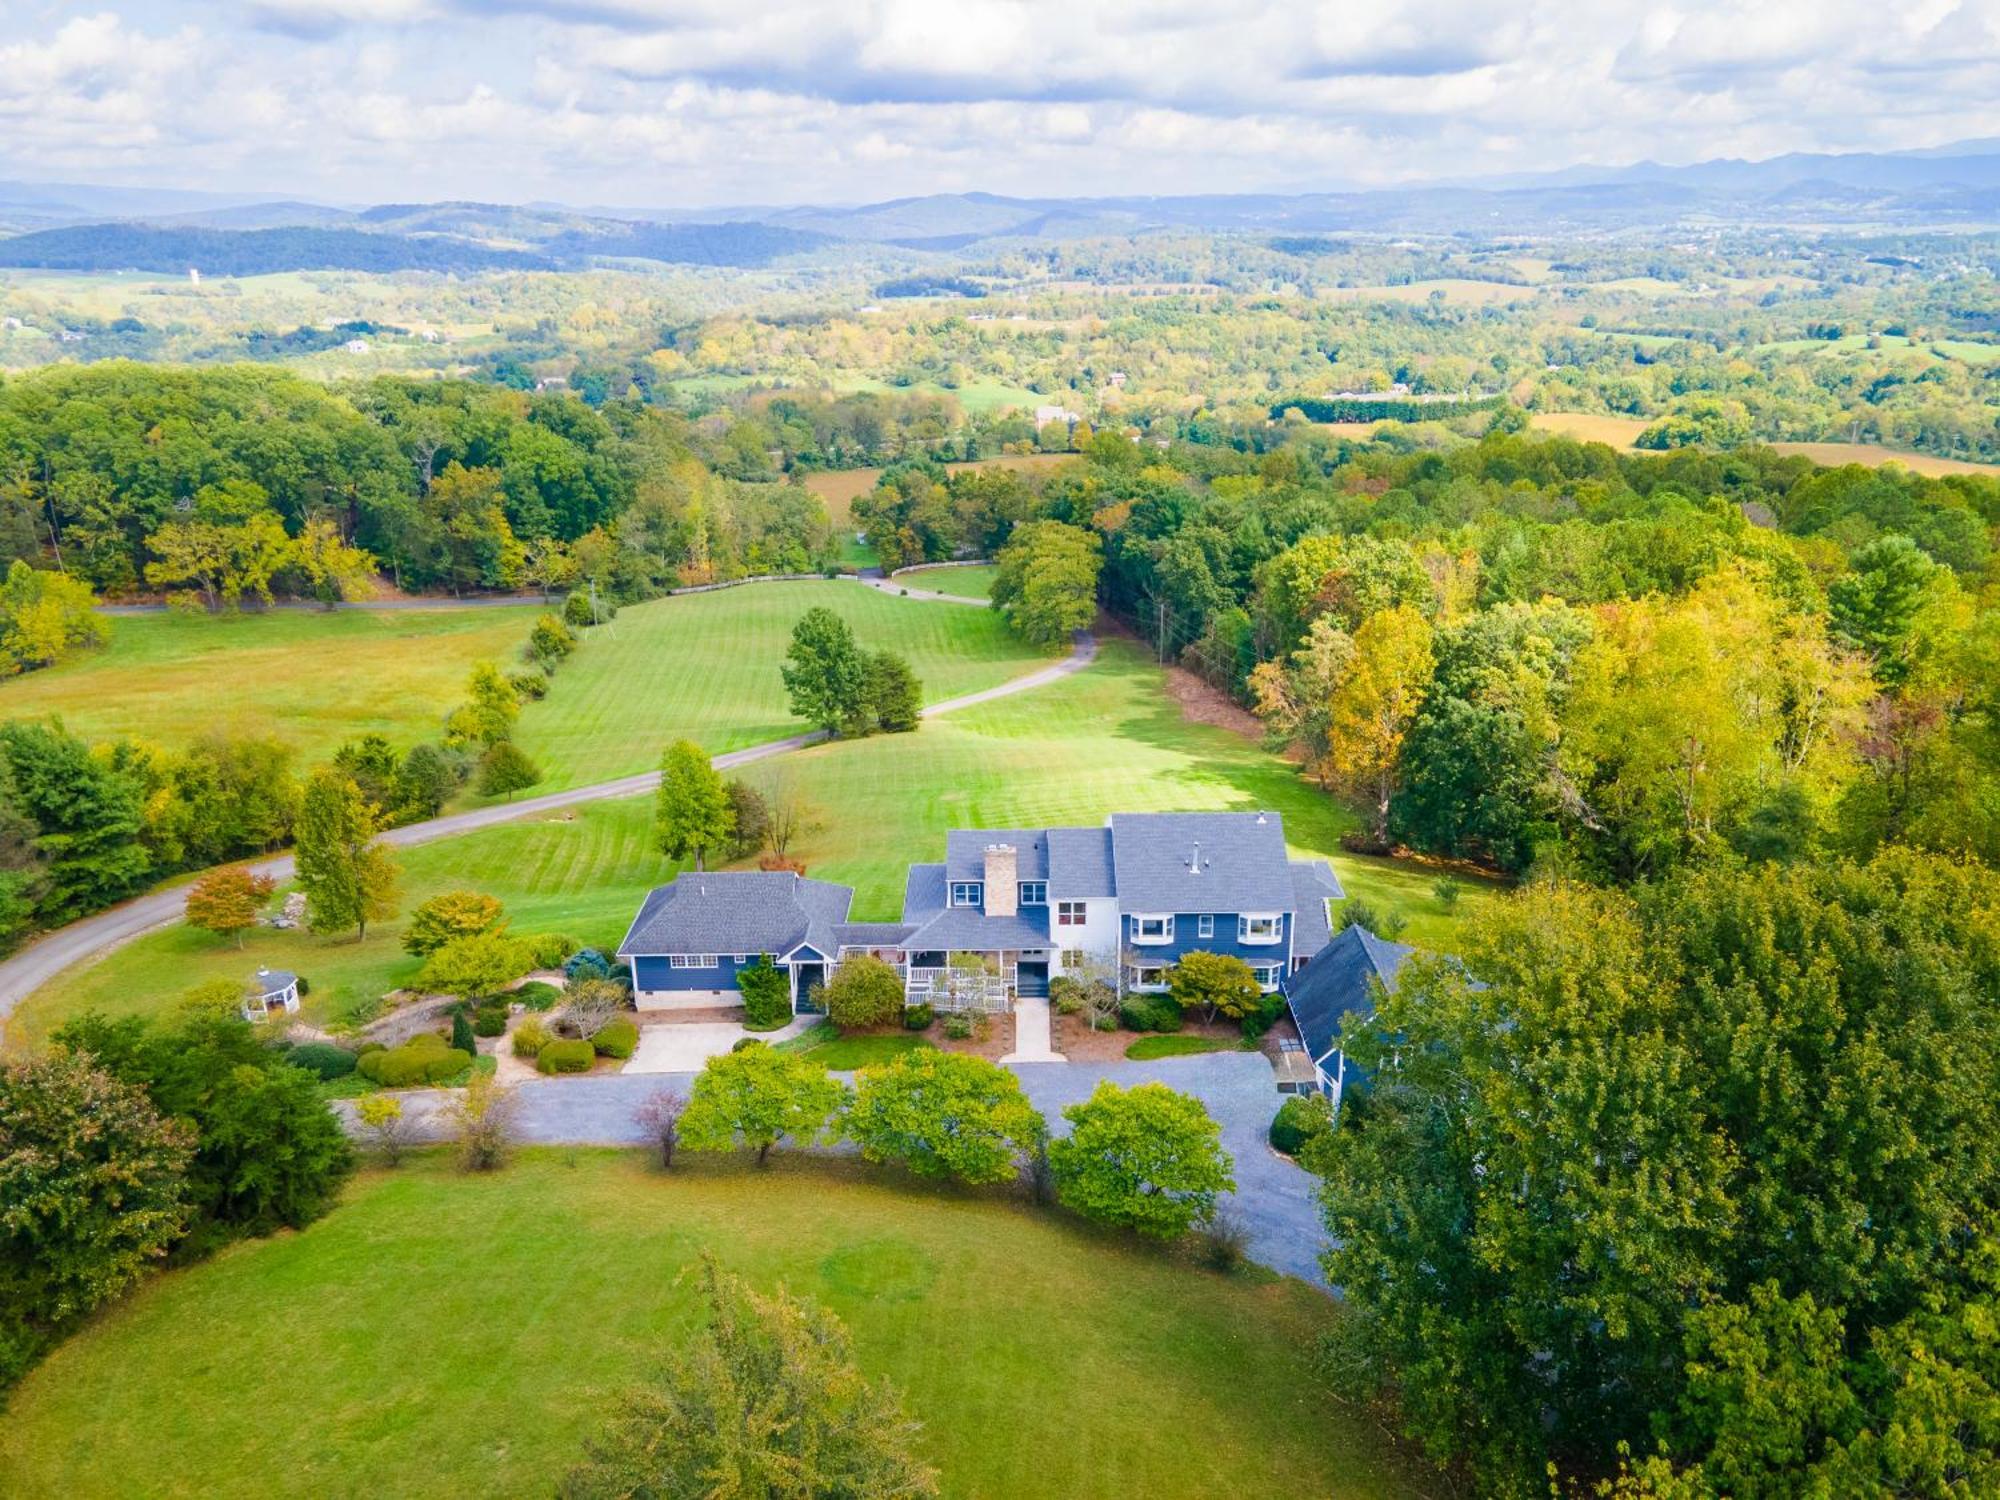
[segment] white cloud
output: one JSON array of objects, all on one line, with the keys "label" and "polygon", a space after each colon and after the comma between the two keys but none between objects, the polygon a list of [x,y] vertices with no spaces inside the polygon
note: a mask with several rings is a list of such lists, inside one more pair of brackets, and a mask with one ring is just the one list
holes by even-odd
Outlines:
[{"label": "white cloud", "polygon": [[552,0],[109,0],[95,15],[0,15],[0,169],[12,175],[87,174],[368,200],[461,196],[637,203],[838,200],[967,187],[1042,194],[1286,189],[1645,158],[1682,160],[1806,149],[1890,149],[2000,133],[2000,4],[1992,0],[1510,0],[1407,0],[1393,7],[1274,6],[1255,0]]}]

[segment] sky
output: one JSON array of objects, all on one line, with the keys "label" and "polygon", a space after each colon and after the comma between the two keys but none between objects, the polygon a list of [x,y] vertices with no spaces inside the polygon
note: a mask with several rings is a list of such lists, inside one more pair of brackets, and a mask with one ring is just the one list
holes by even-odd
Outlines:
[{"label": "sky", "polygon": [[1314,190],[1636,161],[1914,148],[2000,134],[2000,0],[1764,0],[1637,4],[1616,0],[566,0],[0,0],[0,177],[267,193],[344,203],[460,198],[659,208],[869,200],[968,189],[1036,196]]}]

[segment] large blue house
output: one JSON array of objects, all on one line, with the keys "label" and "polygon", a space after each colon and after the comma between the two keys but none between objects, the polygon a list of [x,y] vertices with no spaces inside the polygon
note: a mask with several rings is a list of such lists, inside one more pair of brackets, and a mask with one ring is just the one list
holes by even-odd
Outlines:
[{"label": "large blue house", "polygon": [[1241,956],[1273,994],[1329,942],[1329,903],[1345,894],[1327,862],[1291,860],[1278,813],[1115,814],[1101,827],[954,831],[947,835],[944,861],[910,866],[901,923],[848,923],[850,888],[763,871],[687,874],[649,894],[618,952],[633,965],[638,1004],[650,1008],[733,1003],[735,969],[766,952],[789,973],[797,1008],[809,1008],[812,988],[841,959],[862,951],[879,956],[902,971],[909,997],[949,1009],[1006,1009],[1016,997],[1046,995],[1049,979],[1066,974],[1103,975],[1125,992],[1163,991],[1168,969],[1185,953],[1200,950]]}]

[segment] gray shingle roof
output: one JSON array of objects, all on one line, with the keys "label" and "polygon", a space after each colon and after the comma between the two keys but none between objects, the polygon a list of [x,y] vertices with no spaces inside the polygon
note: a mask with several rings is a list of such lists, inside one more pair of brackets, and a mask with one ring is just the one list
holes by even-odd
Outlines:
[{"label": "gray shingle roof", "polygon": [[977,908],[961,907],[940,910],[909,935],[904,944],[910,951],[993,951],[1024,948],[1039,949],[1051,947],[1045,924],[1018,916],[985,916]]},{"label": "gray shingle roof", "polygon": [[844,946],[869,947],[885,947],[900,946],[902,942],[915,928],[907,924],[895,923],[857,923],[843,922],[835,925],[832,934],[835,941]]},{"label": "gray shingle roof", "polygon": [[950,830],[946,837],[946,879],[953,881],[983,880],[985,875],[985,850],[990,845],[1011,845],[1017,852],[1017,880],[1044,880],[1048,878],[1048,846],[1046,832],[1037,830]]},{"label": "gray shingle roof", "polygon": [[1293,929],[1293,953],[1295,957],[1312,958],[1331,940],[1331,927],[1328,917],[1327,900],[1344,898],[1344,891],[1330,865],[1322,861],[1293,861],[1290,866],[1296,902]]},{"label": "gray shingle roof", "polygon": [[1341,1022],[1350,1014],[1367,1015],[1376,1004],[1375,981],[1393,993],[1401,968],[1415,950],[1408,945],[1387,941],[1358,926],[1350,926],[1333,938],[1288,984],[1286,998],[1308,1054],[1318,1063],[1338,1047]]},{"label": "gray shingle roof", "polygon": [[617,951],[620,957],[685,953],[785,953],[806,940],[829,958],[838,951],[833,929],[845,920],[853,896],[852,888],[804,878],[790,872],[737,871],[686,874],[650,892]]},{"label": "gray shingle roof", "polygon": [[290,971],[278,970],[267,970],[258,972],[251,982],[250,988],[259,995],[265,997],[282,993],[291,987],[297,980],[296,974]]},{"label": "gray shingle roof", "polygon": [[[1281,819],[1277,813],[1166,813],[1162,814],[1114,814],[1110,820],[1114,876],[1121,908],[1127,912],[1281,912],[1293,909],[1295,895]],[[1200,862],[1198,874],[1191,865],[1198,845]]]},{"label": "gray shingle roof", "polygon": [[925,921],[945,907],[947,896],[946,867],[942,864],[912,864],[907,871],[903,915],[905,924],[917,924]]},{"label": "gray shingle roof", "polygon": [[1116,894],[1112,855],[1112,836],[1109,827],[1091,828],[1053,828],[1048,830],[1050,899],[1108,898]]}]

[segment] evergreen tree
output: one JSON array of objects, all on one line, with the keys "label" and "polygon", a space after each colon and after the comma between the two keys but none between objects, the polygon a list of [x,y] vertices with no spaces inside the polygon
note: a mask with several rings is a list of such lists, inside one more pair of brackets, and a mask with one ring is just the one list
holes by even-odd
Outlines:
[{"label": "evergreen tree", "polygon": [[33,842],[45,881],[36,912],[42,921],[60,923],[99,909],[139,889],[149,873],[150,859],[140,842],[141,816],[139,788],[133,779],[93,756],[87,744],[52,721],[41,723],[18,721],[0,725],[0,760],[5,762],[14,809],[34,829]]},{"label": "evergreen tree", "polygon": [[866,683],[867,710],[877,726],[885,732],[907,732],[917,729],[921,720],[921,684],[906,659],[894,652],[882,651],[869,656]]},{"label": "evergreen tree", "polygon": [[706,753],[690,741],[682,740],[669,747],[663,758],[657,806],[656,829],[660,850],[672,859],[692,859],[696,871],[704,868],[704,858],[710,851],[729,848],[734,830],[734,812],[724,780],[713,768]]},{"label": "evergreen tree", "polygon": [[307,894],[310,922],[315,932],[335,932],[354,926],[364,939],[368,920],[393,916],[399,868],[385,847],[375,842],[376,818],[352,780],[329,768],[317,772],[307,784],[296,829],[296,862],[298,886]]}]

